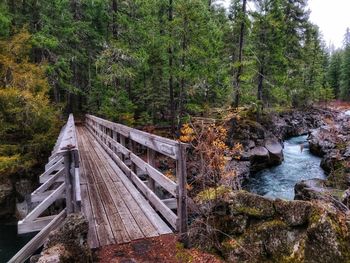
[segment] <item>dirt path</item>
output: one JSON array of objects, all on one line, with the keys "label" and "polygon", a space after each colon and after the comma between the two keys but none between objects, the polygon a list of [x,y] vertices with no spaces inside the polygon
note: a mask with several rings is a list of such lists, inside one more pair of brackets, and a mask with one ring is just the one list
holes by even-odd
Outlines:
[{"label": "dirt path", "polygon": [[105,263],[181,263],[183,262],[194,263],[198,262],[203,263],[219,263],[224,262],[215,256],[194,249],[185,249],[175,240],[177,239],[175,235],[171,234],[153,238],[137,240],[123,245],[112,245],[101,248],[95,252],[95,258],[96,262]]}]

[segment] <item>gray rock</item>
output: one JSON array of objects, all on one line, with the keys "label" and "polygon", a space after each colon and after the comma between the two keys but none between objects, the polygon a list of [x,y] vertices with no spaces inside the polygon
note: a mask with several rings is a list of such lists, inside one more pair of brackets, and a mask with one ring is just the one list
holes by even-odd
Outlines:
[{"label": "gray rock", "polygon": [[9,181],[5,183],[1,184],[0,185],[0,218],[4,218],[9,217],[13,215],[15,210],[15,197],[13,188]]},{"label": "gray rock", "polygon": [[275,200],[274,204],[276,211],[281,217],[286,224],[290,226],[295,226],[304,225],[308,223],[308,219],[311,211],[312,206],[310,202],[302,201],[286,201],[278,199],[276,200]]},{"label": "gray rock", "polygon": [[269,166],[270,162],[270,158],[269,151],[264,147],[261,146],[253,148],[250,152],[250,156],[251,168],[252,172],[256,172],[261,170]]},{"label": "gray rock", "polygon": [[260,218],[267,218],[271,217],[275,214],[275,210],[273,205],[273,201],[258,195],[243,191],[235,191],[229,195],[230,201],[230,213],[233,215],[237,215],[241,214],[246,215],[253,217]]},{"label": "gray rock", "polygon": [[272,165],[276,165],[281,164],[284,158],[283,153],[283,149],[281,144],[276,140],[275,140],[270,139],[265,142],[265,148],[268,150],[270,158],[270,164]]},{"label": "gray rock", "polygon": [[88,226],[88,222],[82,214],[70,214],[60,228],[50,233],[49,237],[47,241],[44,246],[44,248],[38,261],[38,263],[61,262],[72,262],[85,263],[92,262],[91,252],[89,246],[87,242]]}]

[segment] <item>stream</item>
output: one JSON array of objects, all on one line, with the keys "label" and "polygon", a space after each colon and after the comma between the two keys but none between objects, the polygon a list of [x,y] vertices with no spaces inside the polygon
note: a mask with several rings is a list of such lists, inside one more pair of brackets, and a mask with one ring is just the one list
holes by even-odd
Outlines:
[{"label": "stream", "polygon": [[[321,158],[315,156],[310,153],[307,140],[307,135],[303,136],[294,137],[284,142],[284,161],[281,165],[263,170],[253,175],[245,185],[245,189],[251,192],[271,198],[279,198],[289,200],[294,200],[294,187],[297,182],[304,180],[315,178],[325,179],[325,174],[320,165]],[[301,152],[301,144],[305,145]]]},{"label": "stream", "polygon": [[0,221],[0,263],[4,263],[8,261],[14,255],[34,236],[33,234],[19,235],[17,235],[17,226],[16,222],[11,223],[7,223],[3,222]]}]

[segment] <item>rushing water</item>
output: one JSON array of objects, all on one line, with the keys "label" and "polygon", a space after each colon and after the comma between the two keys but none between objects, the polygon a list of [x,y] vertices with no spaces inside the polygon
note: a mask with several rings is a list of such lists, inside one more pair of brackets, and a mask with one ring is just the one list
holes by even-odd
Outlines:
[{"label": "rushing water", "polygon": [[[315,156],[310,153],[307,141],[307,136],[294,137],[284,142],[284,161],[281,165],[261,171],[250,178],[245,187],[251,192],[273,198],[279,198],[291,200],[294,199],[294,187],[296,183],[302,180],[316,178],[325,178],[324,172],[320,166],[321,159]],[[301,145],[305,146],[301,152]]]},{"label": "rushing water", "polygon": [[24,246],[24,245],[34,236],[30,234],[28,235],[22,235],[18,236],[17,233],[17,227],[16,222],[12,223],[6,223],[0,222],[0,263],[2,263],[6,262]]}]

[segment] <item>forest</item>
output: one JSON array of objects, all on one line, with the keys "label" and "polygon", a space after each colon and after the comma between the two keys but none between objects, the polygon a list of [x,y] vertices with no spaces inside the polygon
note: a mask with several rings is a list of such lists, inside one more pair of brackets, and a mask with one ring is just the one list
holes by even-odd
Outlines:
[{"label": "forest", "polygon": [[[156,125],[171,126],[172,133],[177,134],[189,116],[209,116],[212,108],[247,106],[257,113],[267,110],[302,106],[335,98],[348,99],[350,95],[350,31],[345,32],[344,47],[337,51],[327,47],[317,26],[311,23],[308,18],[307,0],[251,1],[233,1],[228,11],[212,1],[203,0],[183,1],[164,0],[132,1],[76,0],[34,1],[6,0],[0,4],[1,52],[1,159],[1,171],[16,161],[18,155],[40,153],[40,141],[45,145],[45,139],[37,137],[54,127],[55,113],[88,112],[98,114],[111,120],[132,125]],[[7,143],[20,140],[29,146],[19,149]],[[24,164],[30,166],[30,158]]]},{"label": "forest", "polygon": [[[52,148],[62,125],[70,112],[79,117],[86,113],[93,114],[112,121],[134,127],[155,127],[166,130],[169,137],[190,142],[194,127],[188,126],[192,119],[198,117],[210,119],[218,112],[229,111],[238,114],[243,111],[254,121],[263,124],[269,114],[284,114],[294,110],[302,112],[316,105],[328,105],[336,101],[350,101],[350,29],[346,29],[342,48],[336,48],[326,43],[318,26],[310,22],[308,0],[232,0],[228,9],[215,0],[2,0],[0,4],[0,183],[9,180],[13,183],[23,174],[34,175],[44,163]],[[217,127],[215,137],[208,145],[218,138],[223,142],[233,139],[218,151],[222,154],[233,151],[235,155],[247,146],[230,132],[236,131],[224,125],[229,134]],[[282,140],[291,135],[302,135],[300,131],[275,137]],[[196,151],[208,151],[200,142],[196,141]],[[203,129],[205,139],[210,141],[210,132],[206,133]],[[337,144],[336,149],[344,150]]]}]

